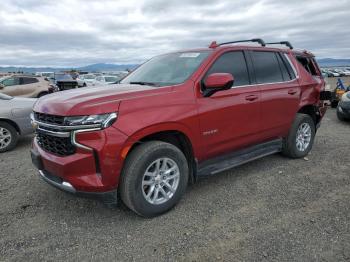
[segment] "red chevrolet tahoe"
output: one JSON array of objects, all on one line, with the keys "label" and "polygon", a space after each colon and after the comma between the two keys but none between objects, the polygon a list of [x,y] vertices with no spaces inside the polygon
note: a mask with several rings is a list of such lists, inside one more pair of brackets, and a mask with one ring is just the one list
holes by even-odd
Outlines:
[{"label": "red chevrolet tahoe", "polygon": [[[295,51],[289,42],[265,43],[261,38],[218,44],[214,42],[207,48],[182,51],[158,56],[144,63],[117,84],[92,88],[71,90],[52,94],[39,99],[35,105],[32,120],[36,130],[31,152],[32,160],[44,181],[62,190],[79,195],[99,198],[109,205],[114,205],[119,197],[131,209],[140,215],[147,217],[155,216],[167,211],[180,201],[188,183],[194,183],[199,176],[212,175],[258,158],[279,152],[289,157],[296,158],[304,157],[311,150],[316,131],[326,110],[322,95],[325,84],[313,55],[306,51]],[[256,44],[235,44],[250,41]],[[271,44],[287,45],[277,47]]]}]

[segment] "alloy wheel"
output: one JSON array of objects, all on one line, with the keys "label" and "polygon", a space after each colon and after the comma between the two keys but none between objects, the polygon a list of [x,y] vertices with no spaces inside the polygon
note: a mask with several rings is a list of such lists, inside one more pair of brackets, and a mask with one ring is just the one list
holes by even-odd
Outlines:
[{"label": "alloy wheel", "polygon": [[11,142],[12,138],[12,136],[9,130],[3,127],[0,127],[0,149],[3,149],[9,146]]},{"label": "alloy wheel", "polygon": [[302,123],[299,127],[297,131],[296,138],[296,146],[299,151],[304,152],[308,147],[310,145],[312,132],[311,129],[310,125],[307,123]]},{"label": "alloy wheel", "polygon": [[162,204],[168,201],[172,198],[176,191],[179,184],[180,174],[179,168],[175,161],[169,158],[159,158],[150,164],[147,168],[143,176],[142,183],[142,189],[143,195],[147,202],[151,204],[156,205]]}]

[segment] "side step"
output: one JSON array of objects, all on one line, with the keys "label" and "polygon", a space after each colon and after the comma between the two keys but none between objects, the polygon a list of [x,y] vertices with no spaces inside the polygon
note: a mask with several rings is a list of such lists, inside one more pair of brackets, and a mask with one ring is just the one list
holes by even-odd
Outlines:
[{"label": "side step", "polygon": [[198,167],[197,176],[204,176],[213,175],[232,168],[243,164],[263,157],[269,155],[282,151],[282,139],[277,139],[271,141],[249,147],[249,148],[244,149],[227,154],[223,156],[216,157],[205,161],[199,164]]}]

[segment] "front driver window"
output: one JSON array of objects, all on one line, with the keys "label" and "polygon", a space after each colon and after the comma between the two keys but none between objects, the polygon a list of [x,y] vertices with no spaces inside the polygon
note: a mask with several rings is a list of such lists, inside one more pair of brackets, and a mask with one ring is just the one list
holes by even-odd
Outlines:
[{"label": "front driver window", "polygon": [[218,58],[207,72],[205,78],[209,75],[213,73],[229,73],[233,75],[234,79],[234,86],[241,86],[250,84],[249,75],[246,62],[245,57],[242,51],[234,51],[225,53]]}]

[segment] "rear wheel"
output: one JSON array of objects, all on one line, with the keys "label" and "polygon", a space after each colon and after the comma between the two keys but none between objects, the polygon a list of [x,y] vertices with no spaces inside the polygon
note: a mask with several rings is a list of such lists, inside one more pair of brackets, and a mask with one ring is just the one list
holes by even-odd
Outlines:
[{"label": "rear wheel", "polygon": [[139,146],[134,149],[127,158],[122,172],[120,188],[121,197],[124,203],[132,210],[138,214],[145,217],[154,217],[167,211],[173,207],[178,203],[185,191],[188,181],[189,174],[187,161],[181,150],[171,144],[159,141],[150,141]]},{"label": "rear wheel", "polygon": [[16,146],[18,139],[18,134],[15,128],[11,125],[5,122],[0,122],[0,153],[5,152],[11,150]]},{"label": "rear wheel", "polygon": [[315,135],[315,125],[313,119],[309,115],[303,114],[298,113],[293,123],[288,135],[284,140],[283,148],[282,153],[287,156],[293,158],[300,158],[305,156],[309,153],[312,148],[313,143]]}]

